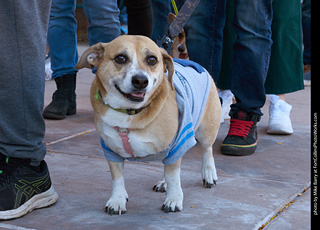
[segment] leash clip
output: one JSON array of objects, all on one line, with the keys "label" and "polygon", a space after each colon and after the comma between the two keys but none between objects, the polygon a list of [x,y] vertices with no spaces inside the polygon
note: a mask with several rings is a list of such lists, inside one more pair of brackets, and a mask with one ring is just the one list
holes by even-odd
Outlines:
[{"label": "leash clip", "polygon": [[125,128],[122,128],[116,127],[115,126],[116,132],[117,130],[120,135],[124,133],[129,133],[129,129]]},{"label": "leash clip", "polygon": [[166,34],[167,35],[165,35],[160,39],[158,39],[157,44],[160,47],[164,48],[167,52],[169,55],[170,53],[172,48],[173,40],[170,36]]}]

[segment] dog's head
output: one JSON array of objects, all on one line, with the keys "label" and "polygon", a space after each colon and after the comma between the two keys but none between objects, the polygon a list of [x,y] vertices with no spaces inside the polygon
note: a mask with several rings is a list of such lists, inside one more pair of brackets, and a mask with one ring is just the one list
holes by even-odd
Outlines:
[{"label": "dog's head", "polygon": [[85,67],[90,68],[97,67],[97,75],[104,88],[107,93],[103,97],[104,102],[115,108],[130,108],[137,109],[143,107],[149,100],[166,77],[165,73],[168,69],[168,79],[173,88],[172,77],[174,69],[172,58],[167,54],[165,50],[160,48],[149,38],[142,36],[135,36],[123,35],[108,43],[99,43],[88,48],[84,53],[76,66],[77,70]]},{"label": "dog's head", "polygon": [[[184,30],[182,29],[178,35],[178,36],[174,38],[173,45],[172,43],[171,57],[175,58],[184,59],[189,59],[186,44],[186,36]],[[170,24],[172,23],[176,16],[174,14],[170,13],[168,16],[168,20]]]}]

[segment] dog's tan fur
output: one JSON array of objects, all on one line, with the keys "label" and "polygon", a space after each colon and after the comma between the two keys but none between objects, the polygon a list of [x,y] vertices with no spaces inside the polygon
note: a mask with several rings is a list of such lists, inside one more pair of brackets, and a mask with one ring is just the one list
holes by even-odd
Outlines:
[{"label": "dog's tan fur", "polygon": [[[160,48],[150,39],[142,36],[132,36],[124,35],[107,44],[99,43],[87,49],[82,56],[76,67],[80,69],[85,67],[90,68],[97,66],[97,72],[91,88],[91,101],[94,111],[96,128],[108,147],[124,158],[131,156],[124,150],[120,137],[113,127],[117,126],[126,129],[130,129],[129,139],[136,158],[142,157],[160,152],[165,149],[172,141],[178,128],[178,108],[176,100],[176,93],[174,89],[172,79],[174,68],[172,59],[164,50]],[[216,138],[220,123],[221,109],[220,103],[215,85],[212,80],[210,93],[202,119],[194,133],[203,148],[203,158],[202,177],[208,188],[217,180],[216,171],[212,154],[212,146]],[[172,165],[165,166],[165,181],[160,186],[166,183],[167,196],[163,206],[164,212],[182,210],[183,193],[180,184],[180,159]],[[112,176],[112,194],[106,205],[108,213],[122,213],[127,210],[125,206],[128,195],[125,189],[123,175],[123,169],[124,163],[110,162],[108,160]],[[149,84],[142,102],[132,102],[115,89],[117,84],[127,92],[129,86],[125,83],[132,74],[142,72],[148,76]],[[115,111],[114,109],[135,109],[144,108],[139,114],[129,115]],[[129,60],[124,64],[118,64],[114,59],[120,54],[125,54]],[[155,57],[158,62],[154,65],[148,64],[149,57]],[[99,90],[104,103],[96,98],[97,89]],[[164,74],[168,70],[168,78]]]},{"label": "dog's tan fur", "polygon": [[[182,29],[178,35],[178,36],[174,38],[171,50],[171,54],[170,54],[172,58],[187,59],[189,59],[188,52],[186,44],[186,35],[184,29]],[[169,12],[168,18],[168,22],[171,24],[174,20],[176,17],[174,14],[170,13]]]}]

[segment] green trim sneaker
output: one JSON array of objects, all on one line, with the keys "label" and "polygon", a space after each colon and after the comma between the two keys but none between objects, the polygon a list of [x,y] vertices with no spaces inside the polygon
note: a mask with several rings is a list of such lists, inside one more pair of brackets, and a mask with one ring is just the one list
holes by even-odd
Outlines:
[{"label": "green trim sneaker", "polygon": [[34,167],[29,165],[30,160],[7,157],[0,153],[0,220],[6,220],[20,217],[35,209],[47,207],[55,203],[58,199],[58,195],[55,191],[51,183],[50,177],[47,165],[45,161],[41,162],[40,166]]},{"label": "green trim sneaker", "polygon": [[221,153],[225,155],[242,156],[253,154],[256,149],[257,145],[257,132],[256,123],[260,120],[260,116],[248,113],[244,111],[240,111],[231,115],[230,126],[228,134],[221,145]]}]

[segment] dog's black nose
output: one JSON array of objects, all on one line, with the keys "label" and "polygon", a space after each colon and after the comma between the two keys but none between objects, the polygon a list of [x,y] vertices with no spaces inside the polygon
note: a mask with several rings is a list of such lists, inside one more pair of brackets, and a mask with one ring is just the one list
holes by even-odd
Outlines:
[{"label": "dog's black nose", "polygon": [[138,74],[132,77],[132,85],[137,89],[143,89],[147,87],[148,85],[148,79],[145,75],[141,74]]},{"label": "dog's black nose", "polygon": [[184,52],[185,50],[185,45],[181,44],[178,46],[178,51],[180,52]]}]

